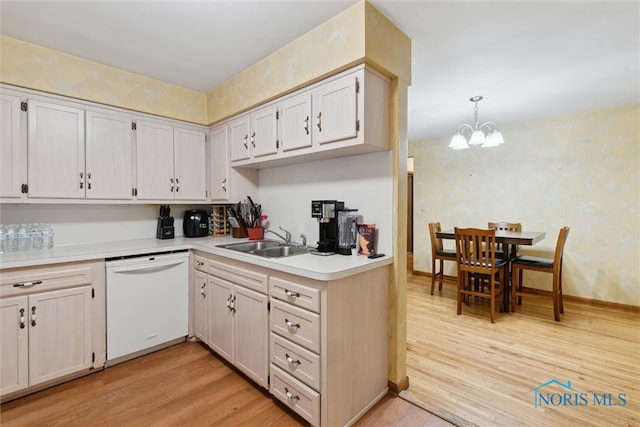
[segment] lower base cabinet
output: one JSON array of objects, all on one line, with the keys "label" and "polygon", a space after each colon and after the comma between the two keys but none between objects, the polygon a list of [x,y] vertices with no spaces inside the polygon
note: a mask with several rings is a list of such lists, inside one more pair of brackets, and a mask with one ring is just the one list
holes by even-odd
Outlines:
[{"label": "lower base cabinet", "polygon": [[0,282],[0,326],[1,330],[0,357],[1,368],[0,393],[3,401],[34,391],[43,386],[47,386],[103,366],[106,355],[104,262],[93,262],[59,264],[54,266],[8,269],[2,271]]},{"label": "lower base cabinet", "polygon": [[[388,266],[336,280],[318,281],[196,251],[194,255],[194,287],[197,336],[211,348],[262,387],[268,388],[273,396],[314,426],[339,426],[353,423],[388,392]],[[202,313],[206,306],[208,313]]]}]

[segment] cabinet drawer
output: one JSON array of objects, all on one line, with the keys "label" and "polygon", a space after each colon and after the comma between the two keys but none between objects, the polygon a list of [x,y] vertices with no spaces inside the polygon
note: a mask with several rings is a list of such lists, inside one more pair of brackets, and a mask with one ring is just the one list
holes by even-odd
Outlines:
[{"label": "cabinet drawer", "polygon": [[205,257],[198,255],[194,255],[194,268],[199,271],[206,272],[207,272],[207,260]]},{"label": "cabinet drawer", "polygon": [[310,423],[315,426],[319,425],[320,421],[320,394],[310,388],[281,370],[277,366],[271,365],[271,373],[272,383],[269,392]]},{"label": "cabinet drawer", "polygon": [[61,264],[53,266],[34,267],[30,267],[2,270],[0,277],[0,297],[5,297],[43,291],[47,291],[72,287],[93,283],[93,267],[97,264],[93,263],[74,263],[72,264]]},{"label": "cabinet drawer", "polygon": [[267,274],[261,273],[244,268],[239,265],[234,265],[230,263],[225,263],[213,260],[209,260],[207,270],[208,274],[227,280],[235,284],[241,285],[250,289],[266,294],[268,293],[268,278]]},{"label": "cabinet drawer", "polygon": [[287,302],[296,306],[320,313],[320,289],[314,288],[286,280],[276,277],[270,277],[269,282],[271,296]]},{"label": "cabinet drawer", "polygon": [[280,301],[276,299],[271,299],[271,330],[279,335],[304,347],[319,354],[320,346],[320,315],[310,312]]},{"label": "cabinet drawer", "polygon": [[309,351],[271,332],[271,337],[270,341],[271,347],[271,362],[293,376],[316,390],[320,390],[320,356]]}]

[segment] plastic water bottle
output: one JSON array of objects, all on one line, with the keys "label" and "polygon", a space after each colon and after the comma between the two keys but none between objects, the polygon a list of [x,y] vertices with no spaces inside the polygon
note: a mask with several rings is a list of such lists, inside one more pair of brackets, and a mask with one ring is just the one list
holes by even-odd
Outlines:
[{"label": "plastic water bottle", "polygon": [[26,224],[20,224],[18,228],[17,234],[18,246],[18,251],[31,251],[31,237],[29,234],[28,229]]},{"label": "plastic water bottle", "polygon": [[16,252],[18,249],[18,245],[17,232],[16,225],[12,224],[7,225],[6,232],[6,252]]},{"label": "plastic water bottle", "polygon": [[6,233],[6,226],[2,225],[0,225],[0,253],[5,253],[7,252],[6,241],[7,234]]},{"label": "plastic water bottle", "polygon": [[54,235],[52,226],[49,224],[43,224],[41,230],[42,230],[43,246],[44,249],[50,249],[54,247]]},{"label": "plastic water bottle", "polygon": [[43,250],[43,236],[42,231],[41,224],[31,224],[29,228],[29,232],[30,236],[32,250]]}]

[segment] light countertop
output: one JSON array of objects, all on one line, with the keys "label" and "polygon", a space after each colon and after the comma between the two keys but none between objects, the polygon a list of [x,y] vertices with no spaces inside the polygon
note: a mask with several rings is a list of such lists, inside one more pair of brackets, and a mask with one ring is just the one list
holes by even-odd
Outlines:
[{"label": "light countertop", "polygon": [[319,280],[336,280],[391,264],[394,258],[389,255],[375,259],[369,259],[364,256],[352,255],[348,256],[342,255],[321,256],[310,254],[303,254],[280,258],[267,258],[216,247],[224,244],[241,242],[248,239],[238,239],[227,236],[226,237],[178,238],[163,240],[152,238],[74,245],[61,245],[48,250],[8,253],[0,255],[0,269],[38,266],[58,263],[83,261],[180,250],[196,250],[206,253],[226,257],[279,271]]}]

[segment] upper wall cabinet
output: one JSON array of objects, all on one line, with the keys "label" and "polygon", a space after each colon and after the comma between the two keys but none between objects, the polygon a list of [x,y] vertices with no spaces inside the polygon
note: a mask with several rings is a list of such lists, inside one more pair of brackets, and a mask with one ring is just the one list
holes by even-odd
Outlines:
[{"label": "upper wall cabinet", "polygon": [[236,202],[242,200],[248,195],[253,197],[257,197],[257,185],[258,179],[256,170],[248,169],[233,169],[229,167],[229,161],[230,157],[229,148],[229,144],[231,129],[230,125],[224,124],[212,128],[210,133],[211,177],[211,201],[216,202]]},{"label": "upper wall cabinet", "polygon": [[387,150],[391,148],[390,131],[390,79],[363,64],[341,73],[244,114],[241,118],[229,121],[232,149],[231,166],[235,168],[261,168]]},{"label": "upper wall cabinet", "polygon": [[128,117],[111,113],[87,110],[85,114],[86,122],[86,199],[105,199],[124,200],[131,199],[131,190],[133,186],[132,159],[133,143],[132,120]]},{"label": "upper wall cabinet", "polygon": [[78,108],[30,99],[28,103],[28,193],[30,198],[85,198],[85,188],[88,184],[85,168],[84,110]]},{"label": "upper wall cabinet", "polygon": [[0,112],[1,116],[0,137],[0,147],[2,155],[0,158],[0,198],[14,198],[18,199],[26,196],[26,148],[24,134],[26,131],[26,119],[21,111],[22,101],[20,97],[5,93],[0,93]]},{"label": "upper wall cabinet", "polygon": [[162,202],[189,203],[207,202],[207,130],[204,126],[190,125],[167,119],[155,119],[151,116],[66,98],[0,84],[0,110],[2,122],[0,141],[2,152],[0,159],[0,202],[41,203],[114,203],[157,200]]},{"label": "upper wall cabinet", "polygon": [[144,120],[138,120],[136,126],[137,139],[136,150],[137,180],[136,192],[138,200],[184,200],[203,201],[207,199],[206,159],[206,135],[204,131],[175,127],[163,123]]}]

